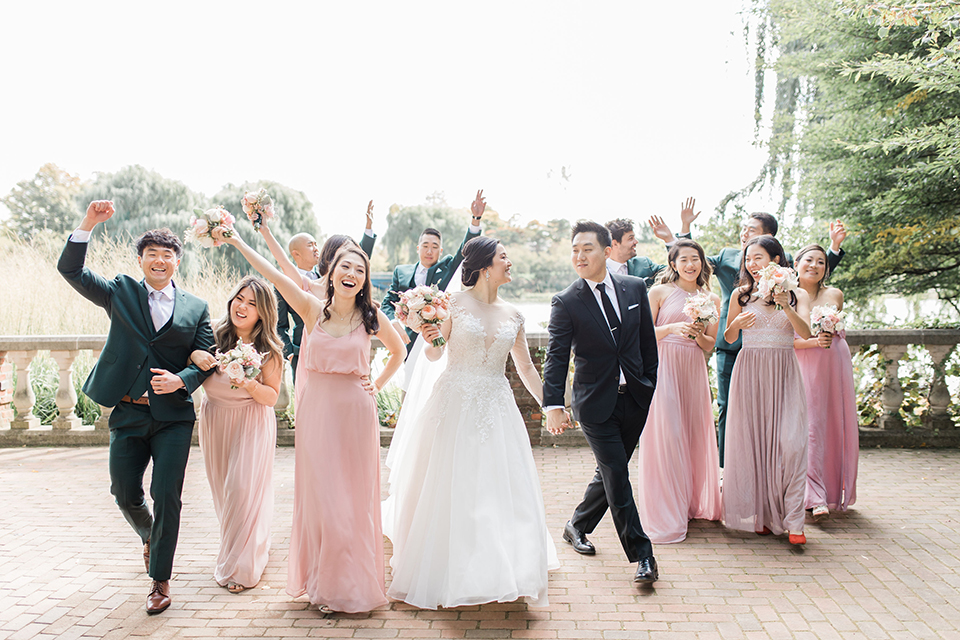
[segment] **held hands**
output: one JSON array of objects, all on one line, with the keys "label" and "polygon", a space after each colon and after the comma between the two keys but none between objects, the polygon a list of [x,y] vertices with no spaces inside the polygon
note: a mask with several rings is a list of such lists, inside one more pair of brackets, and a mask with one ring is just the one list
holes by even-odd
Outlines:
[{"label": "held hands", "polygon": [[190,356],[190,360],[203,371],[207,371],[214,367],[217,363],[216,357],[206,351],[200,350],[194,350]]},{"label": "held hands", "polygon": [[833,333],[829,332],[821,332],[815,337],[816,345],[822,348],[830,348],[833,338]]},{"label": "held hands", "polygon": [[472,220],[473,224],[479,224],[481,218],[485,210],[486,203],[482,195],[482,189],[477,192],[475,200],[471,204]]},{"label": "held hands", "polygon": [[554,435],[559,435],[565,430],[572,427],[572,421],[568,412],[564,409],[556,408],[547,412],[547,423],[546,427],[549,432]]},{"label": "held hands", "polygon": [[178,376],[166,370],[157,368],[151,368],[150,371],[155,374],[151,379],[150,383],[154,393],[158,395],[162,395],[172,393],[185,386],[183,380]]}]

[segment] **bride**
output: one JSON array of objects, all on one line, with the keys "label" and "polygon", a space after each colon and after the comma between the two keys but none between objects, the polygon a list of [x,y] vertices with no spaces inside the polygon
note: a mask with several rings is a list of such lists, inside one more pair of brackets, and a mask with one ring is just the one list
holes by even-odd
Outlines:
[{"label": "bride", "polygon": [[[418,607],[430,609],[512,601],[522,597],[532,606],[547,606],[548,571],[560,566],[547,526],[539,481],[525,425],[504,372],[507,355],[511,353],[524,386],[541,403],[543,385],[530,357],[520,312],[498,297],[499,286],[511,281],[509,260],[501,243],[483,235],[468,242],[463,249],[462,280],[465,290],[453,294],[450,317],[439,325],[424,325],[421,336],[426,346],[417,368],[446,365],[429,392],[429,373],[417,372],[403,407],[387,459],[390,495],[383,505],[384,533],[393,541],[392,582],[387,595]],[[443,347],[428,346],[440,334],[448,341]],[[421,403],[417,399],[418,393],[427,398]]]}]

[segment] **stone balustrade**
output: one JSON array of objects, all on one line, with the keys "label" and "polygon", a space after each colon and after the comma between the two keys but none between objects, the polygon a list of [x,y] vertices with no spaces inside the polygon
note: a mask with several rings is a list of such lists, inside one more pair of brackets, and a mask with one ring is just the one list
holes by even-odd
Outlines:
[{"label": "stone balustrade", "polygon": [[[0,446],[43,445],[47,446],[107,444],[109,440],[108,421],[112,408],[101,407],[101,417],[92,425],[83,425],[76,413],[77,397],[72,367],[81,352],[90,352],[96,358],[105,344],[106,336],[38,336],[0,337]],[[960,330],[932,329],[885,329],[847,332],[847,342],[853,349],[862,345],[877,345],[884,357],[885,375],[882,394],[883,414],[876,425],[861,425],[861,446],[960,446],[960,429],[955,426],[949,414],[951,398],[942,366],[960,340]],[[899,414],[904,397],[899,378],[899,365],[909,345],[923,345],[930,354],[934,365],[934,375],[927,397],[929,404],[923,428],[908,430]],[[540,407],[522,385],[511,362],[507,365],[507,373],[533,445],[583,444],[579,430],[572,430],[555,437],[542,429]],[[49,425],[43,425],[34,412],[36,400],[30,378],[30,366],[39,354],[49,354],[58,367],[56,402],[58,414]],[[278,415],[278,445],[291,445],[295,434],[286,419],[290,405],[290,397],[285,380],[275,408]],[[540,367],[539,348],[546,347],[547,334],[542,330],[526,334],[534,361]],[[381,442],[387,444],[392,434],[391,429],[382,429]],[[16,389],[12,388],[12,373],[14,366],[17,374]],[[11,406],[16,408],[15,418]]]}]

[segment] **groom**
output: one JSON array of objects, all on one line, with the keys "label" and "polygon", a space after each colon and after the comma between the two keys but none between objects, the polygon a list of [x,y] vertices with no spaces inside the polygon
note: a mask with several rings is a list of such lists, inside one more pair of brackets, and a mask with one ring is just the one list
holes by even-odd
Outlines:
[{"label": "groom", "polygon": [[610,274],[605,263],[612,249],[609,229],[595,222],[581,221],[574,226],[572,237],[572,263],[580,278],[553,298],[548,330],[549,336],[546,361],[543,368],[544,382],[543,402],[549,432],[561,433],[565,425],[564,392],[571,348],[575,355],[572,409],[597,460],[597,471],[562,535],[580,554],[593,555],[596,549],[585,535],[593,532],[609,506],[622,546],[630,562],[638,563],[634,582],[651,583],[658,579],[658,570],[649,538],[643,531],[629,478],[627,465],[638,443],[656,383],[658,361],[656,337],[645,285],[640,278]]},{"label": "groom", "polygon": [[[169,583],[179,531],[182,488],[195,420],[194,404],[191,395],[212,371],[204,372],[187,361],[194,350],[213,351],[214,343],[207,303],[176,286],[172,279],[183,253],[179,238],[168,229],[146,231],[135,243],[144,277],[140,282],[124,273],[108,280],[84,266],[89,238],[96,225],[111,218],[115,209],[111,201],[95,201],[90,204],[80,227],[72,233],[61,255],[57,269],[78,293],[106,311],[110,319],[110,329],[104,349],[83,387],[84,393],[100,405],[114,408],[109,418],[110,437],[109,460],[111,490],[122,513],[144,543],[143,555],[148,575],[153,579],[146,605],[147,614],[162,613],[171,603]],[[155,503],[152,515],[144,497],[142,478],[151,458],[153,465],[150,493]]]}]

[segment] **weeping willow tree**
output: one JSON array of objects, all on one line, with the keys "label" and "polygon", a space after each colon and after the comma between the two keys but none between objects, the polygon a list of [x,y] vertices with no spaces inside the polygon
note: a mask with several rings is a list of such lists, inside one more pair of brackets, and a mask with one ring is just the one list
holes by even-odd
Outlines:
[{"label": "weeping willow tree", "polygon": [[[843,218],[852,234],[844,245],[849,255],[834,281],[852,297],[863,299],[879,293],[909,294],[931,290],[960,312],[960,59],[960,0],[948,0],[891,5],[851,0],[758,0],[750,7],[748,24],[757,50],[755,99],[757,131],[769,154],[756,180],[728,196],[719,210],[740,207],[747,196],[762,188],[774,189],[779,198],[778,214],[797,208],[795,236],[819,237],[825,220]],[[770,87],[774,87],[772,115],[767,123],[762,116]],[[767,72],[775,74],[775,83],[765,78]]]}]

